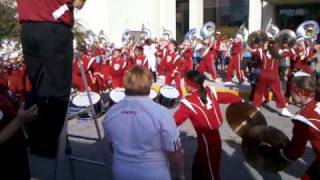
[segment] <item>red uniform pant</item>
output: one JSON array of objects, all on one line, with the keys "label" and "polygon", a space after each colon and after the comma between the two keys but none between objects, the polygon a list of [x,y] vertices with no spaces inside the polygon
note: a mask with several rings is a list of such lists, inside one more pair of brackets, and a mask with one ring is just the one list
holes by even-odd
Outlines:
[{"label": "red uniform pant", "polygon": [[241,71],[241,54],[235,54],[237,55],[232,55],[230,62],[228,65],[226,75],[226,81],[231,81],[231,79],[233,76],[234,69],[236,71],[236,75],[239,81],[239,82],[243,82],[243,77]]},{"label": "red uniform pant", "polygon": [[217,73],[215,63],[216,62],[207,63],[209,62],[203,62],[203,63],[201,62],[199,66],[199,70],[201,73],[208,72],[211,76],[214,81],[218,76],[217,75]]},{"label": "red uniform pant", "polygon": [[253,104],[257,107],[261,107],[263,96],[264,96],[266,91],[268,91],[268,87],[272,91],[275,96],[278,108],[282,108],[286,107],[286,101],[284,96],[282,92],[280,81],[278,74],[275,74],[271,72],[262,72],[260,76],[257,84],[255,89],[254,96]]},{"label": "red uniform pant", "polygon": [[181,80],[180,73],[175,73],[175,74],[167,72],[167,73],[165,77],[165,84],[167,85],[171,85],[171,84],[174,79],[176,86],[177,90],[178,88],[179,94],[179,98],[181,99],[183,98],[183,94],[181,84]]},{"label": "red uniform pant", "polygon": [[193,164],[192,171],[192,179],[195,180],[220,180],[220,170],[221,148],[221,140],[220,135],[218,130],[207,130],[209,131],[201,132],[202,133],[197,132],[198,136],[197,139],[198,143],[198,147]]}]

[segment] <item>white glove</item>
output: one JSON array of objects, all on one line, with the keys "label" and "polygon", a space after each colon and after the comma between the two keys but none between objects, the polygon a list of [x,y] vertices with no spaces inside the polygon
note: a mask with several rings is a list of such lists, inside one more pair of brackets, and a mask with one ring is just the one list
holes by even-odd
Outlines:
[{"label": "white glove", "polygon": [[52,13],[53,18],[56,20],[60,18],[65,12],[69,10],[68,6],[65,4],[61,6],[56,10]]}]

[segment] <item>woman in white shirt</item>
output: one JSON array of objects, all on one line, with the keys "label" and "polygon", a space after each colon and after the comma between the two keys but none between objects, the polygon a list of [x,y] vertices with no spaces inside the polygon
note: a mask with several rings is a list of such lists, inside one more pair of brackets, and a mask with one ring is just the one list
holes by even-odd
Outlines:
[{"label": "woman in white shirt", "polygon": [[111,143],[113,151],[113,165],[112,169],[114,180],[167,180],[171,179],[169,164],[175,169],[175,178],[180,179],[184,179],[183,167],[183,157],[180,144],[179,133],[172,115],[167,109],[153,101],[148,97],[152,83],[152,76],[149,70],[137,66],[132,68],[126,73],[125,82],[125,91],[126,95],[125,99],[112,106],[107,113],[103,123],[105,134],[105,139]]}]

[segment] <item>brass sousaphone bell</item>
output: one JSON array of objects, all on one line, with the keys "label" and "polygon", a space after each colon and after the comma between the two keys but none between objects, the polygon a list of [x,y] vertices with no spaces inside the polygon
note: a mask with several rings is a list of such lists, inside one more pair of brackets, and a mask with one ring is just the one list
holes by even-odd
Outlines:
[{"label": "brass sousaphone bell", "polygon": [[215,33],[216,27],[214,23],[210,21],[206,23],[201,27],[200,31],[200,35],[202,38],[204,40],[208,38],[214,38],[213,35]]},{"label": "brass sousaphone bell", "polygon": [[317,35],[320,31],[320,29],[319,25],[316,21],[310,20],[309,20],[300,24],[296,31],[297,37],[302,37],[306,39],[310,39],[312,42],[316,40],[317,39]]},{"label": "brass sousaphone bell", "polygon": [[288,47],[292,48],[296,43],[296,35],[294,31],[287,29],[283,29],[285,30],[281,30],[275,37],[275,40],[277,44],[281,47],[284,45],[282,44],[288,44]]},{"label": "brass sousaphone bell", "polygon": [[263,31],[260,30],[256,31],[255,31],[249,34],[248,39],[248,44],[259,44],[261,48],[266,42],[267,42],[268,38],[267,34]]}]

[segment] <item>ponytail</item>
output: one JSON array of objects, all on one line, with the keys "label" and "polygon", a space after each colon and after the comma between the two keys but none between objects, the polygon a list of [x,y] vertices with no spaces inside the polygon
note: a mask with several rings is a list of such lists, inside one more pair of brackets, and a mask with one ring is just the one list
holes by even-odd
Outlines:
[{"label": "ponytail", "polygon": [[207,104],[207,93],[204,87],[202,86],[200,86],[200,92],[199,90],[200,94],[200,100],[201,100],[203,104]]},{"label": "ponytail", "polygon": [[203,84],[204,84],[205,78],[205,76],[198,71],[194,70],[190,71],[187,71],[185,74],[185,78],[197,84],[199,88],[200,98],[200,99],[203,104],[207,104],[207,93],[205,88]]}]

